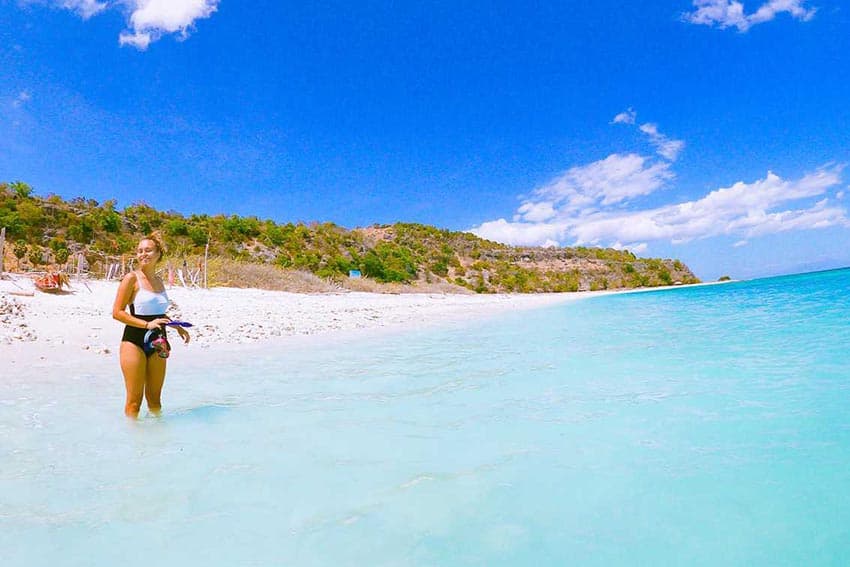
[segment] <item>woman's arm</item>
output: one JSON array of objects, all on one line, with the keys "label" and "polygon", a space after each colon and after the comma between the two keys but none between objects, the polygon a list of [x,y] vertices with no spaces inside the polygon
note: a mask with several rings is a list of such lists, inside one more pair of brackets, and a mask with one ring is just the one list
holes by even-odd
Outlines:
[{"label": "woman's arm", "polygon": [[188,344],[190,340],[190,336],[188,332],[184,329],[181,327],[175,327],[176,330],[178,334],[182,339],[184,342]]}]

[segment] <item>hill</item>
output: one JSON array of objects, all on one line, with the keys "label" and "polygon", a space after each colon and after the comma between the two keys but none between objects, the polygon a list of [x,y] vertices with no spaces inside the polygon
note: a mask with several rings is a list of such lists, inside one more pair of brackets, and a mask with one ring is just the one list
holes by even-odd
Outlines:
[{"label": "hill", "polygon": [[638,258],[629,251],[586,247],[562,248],[512,247],[483,239],[471,234],[408,223],[349,229],[330,223],[278,223],[251,216],[193,215],[159,211],[141,202],[118,210],[114,199],[100,203],[91,199],[77,198],[67,201],[55,195],[37,196],[26,183],[0,183],[0,227],[6,227],[6,269],[31,270],[68,267],[68,263],[82,259],[91,272],[105,276],[109,265],[121,264],[125,269],[132,265],[135,247],[140,237],[153,231],[162,233],[171,263],[195,266],[209,245],[209,255],[220,267],[236,261],[252,269],[221,269],[211,277],[211,284],[257,285],[253,282],[239,281],[239,272],[254,273],[262,265],[266,280],[291,278],[293,272],[306,272],[324,280],[350,285],[349,270],[358,270],[370,281],[408,286],[438,285],[440,289],[483,293],[506,292],[549,292],[647,287],[700,281],[679,260]]}]

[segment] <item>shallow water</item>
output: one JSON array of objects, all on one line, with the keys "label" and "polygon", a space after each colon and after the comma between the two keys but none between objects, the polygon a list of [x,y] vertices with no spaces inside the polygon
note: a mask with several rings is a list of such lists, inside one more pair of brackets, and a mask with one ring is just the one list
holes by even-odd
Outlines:
[{"label": "shallow water", "polygon": [[0,390],[0,563],[5,566],[198,565],[850,565],[850,365],[849,270],[721,285],[599,297],[467,325],[365,341],[264,353],[249,359],[170,373],[164,415],[127,423],[120,415],[123,392],[119,377],[81,374],[60,383],[34,376],[4,378]]}]

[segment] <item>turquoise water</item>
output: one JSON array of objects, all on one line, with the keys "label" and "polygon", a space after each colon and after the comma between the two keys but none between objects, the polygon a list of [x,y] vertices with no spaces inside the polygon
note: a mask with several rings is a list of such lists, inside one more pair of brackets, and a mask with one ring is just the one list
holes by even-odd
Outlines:
[{"label": "turquoise water", "polygon": [[461,326],[364,341],[271,352],[226,364],[170,372],[164,416],[127,423],[120,414],[123,392],[118,373],[70,375],[62,387],[36,376],[3,378],[0,391],[0,563],[5,566],[224,565],[490,566],[549,565],[849,565],[850,557],[850,269],[730,284],[599,297]]}]

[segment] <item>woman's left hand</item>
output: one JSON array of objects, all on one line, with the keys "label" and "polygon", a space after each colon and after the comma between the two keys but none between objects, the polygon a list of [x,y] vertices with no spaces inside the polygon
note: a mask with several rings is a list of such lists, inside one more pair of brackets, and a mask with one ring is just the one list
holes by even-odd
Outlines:
[{"label": "woman's left hand", "polygon": [[184,328],[180,327],[176,327],[176,330],[178,334],[183,340],[185,344],[188,344],[190,340],[190,336],[189,334]]}]

